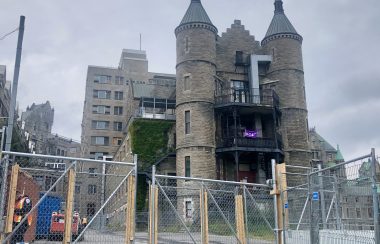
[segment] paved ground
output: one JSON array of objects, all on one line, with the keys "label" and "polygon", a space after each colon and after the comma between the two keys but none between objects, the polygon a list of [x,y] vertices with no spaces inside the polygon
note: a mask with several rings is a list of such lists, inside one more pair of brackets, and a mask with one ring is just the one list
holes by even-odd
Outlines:
[{"label": "paved ground", "polygon": [[[108,233],[110,232],[103,233],[94,230],[90,230],[85,232],[85,240],[79,243],[81,244],[98,243],[124,243],[124,236],[121,232],[115,233]],[[182,244],[187,244],[193,243],[191,239],[187,233],[160,233],[159,236],[159,243]],[[209,243],[222,244],[228,244],[237,243],[234,237],[214,235],[209,235]],[[148,244],[148,237],[147,233],[140,232],[136,234],[136,244]],[[63,241],[57,241],[39,240],[34,242],[36,244],[61,244]],[[258,240],[252,240],[248,243],[261,244],[273,244],[274,242]],[[192,233],[196,243],[200,243],[200,233]]]}]

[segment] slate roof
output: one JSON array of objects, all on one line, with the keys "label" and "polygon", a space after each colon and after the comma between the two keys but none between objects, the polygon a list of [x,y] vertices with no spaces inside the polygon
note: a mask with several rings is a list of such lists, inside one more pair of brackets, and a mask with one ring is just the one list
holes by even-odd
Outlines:
[{"label": "slate roof", "polygon": [[265,38],[273,35],[285,33],[288,34],[298,34],[297,32],[285,14],[282,4],[283,4],[282,0],[276,0],[275,3],[275,13],[270,25],[265,36]]},{"label": "slate roof", "polygon": [[202,5],[200,0],[191,0],[191,2],[189,8],[188,8],[186,13],[181,22],[180,25],[182,25],[190,23],[204,23],[208,24],[213,25],[208,15]]}]

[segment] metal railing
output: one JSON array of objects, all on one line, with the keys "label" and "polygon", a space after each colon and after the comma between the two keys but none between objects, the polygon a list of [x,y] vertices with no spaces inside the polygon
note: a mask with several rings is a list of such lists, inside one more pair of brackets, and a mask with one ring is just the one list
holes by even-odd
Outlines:
[{"label": "metal railing", "polygon": [[265,148],[269,148],[273,149],[276,148],[276,144],[274,139],[266,138],[252,138],[238,137],[236,138],[232,137],[229,137],[218,140],[218,144],[217,142],[218,147],[235,147],[233,146],[242,147]]},{"label": "metal railing", "polygon": [[270,89],[248,89],[232,88],[228,88],[217,92],[215,95],[215,105],[219,106],[222,105],[238,104],[245,105],[252,105],[260,106],[279,107],[279,98],[275,91]]}]

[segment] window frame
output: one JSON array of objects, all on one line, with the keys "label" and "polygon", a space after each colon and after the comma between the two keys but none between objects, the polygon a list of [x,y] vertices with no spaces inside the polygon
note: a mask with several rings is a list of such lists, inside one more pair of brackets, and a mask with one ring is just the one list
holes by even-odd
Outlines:
[{"label": "window frame", "polygon": [[190,110],[186,110],[185,113],[185,135],[187,135],[191,134],[191,115]]}]

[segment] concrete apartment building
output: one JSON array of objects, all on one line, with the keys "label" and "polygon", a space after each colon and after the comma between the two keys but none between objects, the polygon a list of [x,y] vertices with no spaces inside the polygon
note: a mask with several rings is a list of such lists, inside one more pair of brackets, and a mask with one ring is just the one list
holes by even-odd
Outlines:
[{"label": "concrete apartment building", "polygon": [[[149,72],[147,56],[145,51],[138,50],[124,49],[121,55],[119,66],[115,68],[92,66],[88,67],[82,125],[81,148],[82,157],[94,159],[112,158],[125,137],[124,130],[131,115],[143,115],[150,112],[143,110],[138,110],[139,101],[134,99],[133,94],[140,97],[145,96],[149,96],[149,93],[154,92],[154,85],[159,83],[161,87],[166,87],[175,85],[175,75]],[[101,182],[100,177],[93,175],[91,177],[83,178],[82,188],[87,194],[86,198],[87,214],[91,216],[99,206],[101,198]],[[101,172],[101,168],[99,164],[93,164],[87,163],[83,165],[82,171],[94,173]],[[127,96],[132,98],[127,100]]]}]

